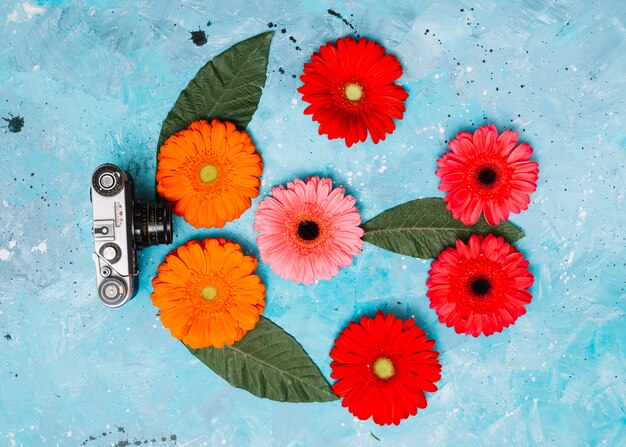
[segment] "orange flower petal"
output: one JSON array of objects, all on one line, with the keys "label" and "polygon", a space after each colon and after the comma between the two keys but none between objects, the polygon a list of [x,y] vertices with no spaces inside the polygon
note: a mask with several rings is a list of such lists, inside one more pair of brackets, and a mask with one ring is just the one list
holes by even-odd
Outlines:
[{"label": "orange flower petal", "polygon": [[[165,141],[159,152],[156,177],[158,194],[174,203],[174,213],[183,217],[194,227],[222,227],[225,223],[236,219],[251,206],[250,198],[257,197],[263,168],[262,160],[246,131],[238,131],[233,123],[216,120],[210,122],[200,120],[190,124],[188,128],[173,135]],[[211,164],[217,169],[218,175],[211,183],[205,183],[200,179],[199,172],[206,164]]]},{"label": "orange flower petal", "polygon": [[[264,310],[265,302],[265,287],[258,276],[253,274],[257,261],[252,256],[244,256],[240,245],[221,239],[208,238],[201,242],[191,240],[168,255],[165,262],[159,266],[157,276],[153,281],[154,290],[151,296],[153,304],[161,309],[160,315],[163,325],[170,330],[171,334],[193,348],[200,348],[211,346],[218,348],[236,342],[255,326]],[[202,299],[202,289],[211,285],[219,291],[212,299]]]}]

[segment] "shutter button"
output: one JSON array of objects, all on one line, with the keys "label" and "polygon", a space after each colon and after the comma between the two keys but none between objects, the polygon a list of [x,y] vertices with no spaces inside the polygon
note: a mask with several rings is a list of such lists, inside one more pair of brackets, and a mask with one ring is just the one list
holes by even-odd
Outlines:
[{"label": "shutter button", "polygon": [[121,258],[121,252],[120,247],[113,243],[105,243],[100,249],[100,255],[110,263],[113,264],[117,263]]},{"label": "shutter button", "polygon": [[103,253],[104,258],[110,261],[112,261],[117,255],[117,251],[114,247],[110,246],[106,246],[108,247],[104,248]]}]

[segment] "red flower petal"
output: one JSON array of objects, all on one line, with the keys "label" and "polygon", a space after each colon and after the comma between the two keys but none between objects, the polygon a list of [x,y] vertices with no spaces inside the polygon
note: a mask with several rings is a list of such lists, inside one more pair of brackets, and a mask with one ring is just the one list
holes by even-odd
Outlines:
[{"label": "red flower petal", "polygon": [[[353,415],[362,420],[373,418],[374,422],[381,425],[394,424],[398,425],[401,420],[416,414],[418,408],[425,408],[427,403],[424,392],[433,392],[437,390],[435,383],[440,379],[441,367],[437,359],[439,353],[433,350],[434,341],[428,341],[424,331],[414,324],[413,319],[403,321],[390,314],[386,316],[380,310],[373,319],[363,316],[358,323],[352,322],[340,333],[330,354],[332,372],[331,377],[338,380],[333,386],[334,393],[343,398],[342,403]],[[386,368],[376,369],[378,361],[386,364]]]},{"label": "red flower petal", "polygon": [[386,54],[384,48],[376,43],[362,38],[357,41],[349,37],[343,37],[334,43],[328,42],[312,55],[311,61],[305,64],[303,74],[300,78],[303,83],[298,89],[304,101],[310,104],[303,112],[319,123],[319,135],[327,135],[329,139],[343,138],[347,146],[367,140],[368,132],[374,143],[378,143],[395,130],[394,119],[401,120],[405,110],[404,102],[409,95],[402,86],[394,83],[402,74],[402,67],[394,56]]},{"label": "red flower petal", "polygon": [[514,323],[517,318],[526,312],[525,305],[531,302],[532,296],[528,290],[534,282],[534,278],[528,269],[529,263],[517,249],[505,242],[503,238],[491,235],[472,235],[467,244],[458,240],[455,248],[448,248],[432,263],[427,282],[427,295],[431,302],[430,307],[436,310],[440,322],[455,328],[456,332],[477,336],[481,334],[490,335]]}]

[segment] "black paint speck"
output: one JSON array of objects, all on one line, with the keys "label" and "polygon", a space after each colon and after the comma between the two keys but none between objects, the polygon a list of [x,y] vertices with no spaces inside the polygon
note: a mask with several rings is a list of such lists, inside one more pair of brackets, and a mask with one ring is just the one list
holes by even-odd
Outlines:
[{"label": "black paint speck", "polygon": [[10,113],[10,118],[3,118],[8,124],[8,130],[13,133],[19,133],[22,129],[24,125],[24,118],[20,116],[14,116]]},{"label": "black paint speck", "polygon": [[170,440],[174,440],[173,441],[177,440],[177,436],[174,434],[173,433],[170,437]]},{"label": "black paint speck", "polygon": [[287,30],[285,29],[287,28],[283,28],[282,30],[281,28],[281,33],[284,34],[285,34]]},{"label": "black paint speck", "polygon": [[12,339],[11,335],[8,332],[4,337],[7,341],[11,341]]},{"label": "black paint speck", "polygon": [[199,29],[198,31],[193,31],[189,34],[191,34],[191,38],[190,38],[196,46],[202,46],[207,43],[207,39],[206,34],[204,30]]},{"label": "black paint speck", "polygon": [[298,42],[297,41],[293,36],[289,36],[289,40],[293,42],[294,43]]},{"label": "black paint speck", "polygon": [[281,67],[282,68],[278,68],[280,69],[278,70],[280,74],[285,74],[285,70]]},{"label": "black paint speck", "polygon": [[335,11],[332,9],[328,9],[328,14],[341,20],[353,30],[356,30],[354,26],[339,13]]},{"label": "black paint speck", "polygon": [[272,28],[278,26],[272,22],[269,22],[267,25],[268,28]]},{"label": "black paint speck", "polygon": [[212,24],[211,20],[210,22],[209,20],[206,25],[208,27],[210,27]]}]

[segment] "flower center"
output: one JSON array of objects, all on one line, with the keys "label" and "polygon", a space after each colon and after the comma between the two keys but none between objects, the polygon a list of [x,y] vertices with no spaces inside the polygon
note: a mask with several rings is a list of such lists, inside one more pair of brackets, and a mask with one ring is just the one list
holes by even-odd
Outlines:
[{"label": "flower center", "polygon": [[483,278],[477,278],[472,281],[470,286],[473,293],[478,297],[483,297],[488,294],[491,289],[491,284],[487,279]]},{"label": "flower center", "polygon": [[486,167],[481,169],[478,173],[477,177],[479,182],[484,185],[488,186],[493,184],[497,179],[497,173],[492,167]]},{"label": "flower center", "polygon": [[306,220],[299,223],[297,230],[298,236],[302,239],[308,241],[316,240],[319,235],[320,231],[319,227],[317,223],[313,221],[308,221]]},{"label": "flower center", "polygon": [[213,300],[217,296],[218,292],[216,288],[212,285],[211,285],[204,287],[201,291],[201,297],[209,301]]},{"label": "flower center", "polygon": [[395,369],[393,363],[389,358],[384,357],[380,357],[375,360],[372,368],[374,375],[378,378],[382,380],[387,380],[395,375]]},{"label": "flower center", "polygon": [[199,174],[200,180],[204,183],[208,184],[214,182],[218,178],[219,172],[216,166],[212,164],[206,164],[200,169]]},{"label": "flower center", "polygon": [[363,88],[359,84],[355,83],[348,83],[344,89],[344,94],[345,98],[352,102],[357,102],[362,98],[363,94]]}]

